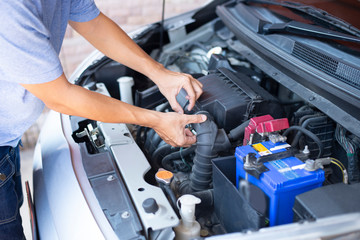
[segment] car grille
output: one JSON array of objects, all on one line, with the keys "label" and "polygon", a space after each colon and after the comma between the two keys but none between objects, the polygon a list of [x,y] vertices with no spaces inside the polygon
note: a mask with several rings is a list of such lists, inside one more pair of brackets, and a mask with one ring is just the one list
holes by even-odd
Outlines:
[{"label": "car grille", "polygon": [[292,53],[292,55],[305,62],[315,68],[322,71],[335,78],[341,81],[358,89],[360,89],[360,70],[348,65],[338,61],[320,52],[308,47],[298,43],[295,43]]}]

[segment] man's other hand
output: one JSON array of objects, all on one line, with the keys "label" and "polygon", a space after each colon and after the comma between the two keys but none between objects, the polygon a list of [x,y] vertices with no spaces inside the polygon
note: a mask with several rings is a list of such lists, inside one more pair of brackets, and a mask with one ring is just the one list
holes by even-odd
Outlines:
[{"label": "man's other hand", "polygon": [[153,128],[164,141],[169,144],[175,147],[188,147],[196,142],[196,136],[185,126],[192,123],[201,123],[207,120],[206,115],[188,115],[170,112],[171,113],[163,113],[163,115],[160,122],[153,127]]},{"label": "man's other hand", "polygon": [[152,79],[157,85],[161,93],[166,97],[170,104],[173,110],[178,113],[183,113],[183,110],[179,103],[177,102],[176,97],[179,93],[182,88],[186,90],[187,94],[186,98],[189,100],[188,110],[190,111],[194,106],[197,99],[199,98],[203,91],[202,88],[203,87],[202,83],[188,74],[173,72],[161,66],[160,72],[158,70],[156,76]]}]

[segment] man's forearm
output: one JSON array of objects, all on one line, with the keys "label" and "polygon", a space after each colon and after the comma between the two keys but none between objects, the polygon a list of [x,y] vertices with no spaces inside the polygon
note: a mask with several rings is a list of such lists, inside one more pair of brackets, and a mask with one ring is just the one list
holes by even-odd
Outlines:
[{"label": "man's forearm", "polygon": [[98,17],[88,22],[70,22],[70,25],[93,45],[107,56],[147,76],[151,79],[156,79],[156,74],[163,66],[155,61],[147,54],[117,25],[110,19],[101,13]]},{"label": "man's forearm", "polygon": [[125,103],[113,98],[94,92],[88,90],[76,85],[70,84],[66,79],[64,75],[53,81],[41,84],[21,84],[27,89],[39,98],[43,100],[48,107],[54,110],[65,114],[78,116],[91,119],[98,120],[103,122],[124,123],[128,123],[151,127],[152,127],[161,120],[161,113],[144,109]]}]

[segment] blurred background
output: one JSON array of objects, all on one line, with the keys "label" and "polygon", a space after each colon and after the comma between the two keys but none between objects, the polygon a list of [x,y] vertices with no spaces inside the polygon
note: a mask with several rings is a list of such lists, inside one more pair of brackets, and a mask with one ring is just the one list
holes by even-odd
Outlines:
[{"label": "blurred background", "polygon": [[[144,25],[161,20],[163,0],[94,0],[100,10],[120,26],[124,31],[128,33]],[[95,49],[70,27],[68,27],[65,36],[60,56],[65,75],[69,77],[79,64]],[[41,127],[49,110],[45,109],[43,113],[36,123],[23,135],[22,141],[24,146],[21,150],[21,166],[23,186],[24,196],[26,195],[25,188],[25,181],[29,181],[32,189],[32,161],[34,149]],[[165,19],[190,10],[195,9],[209,2],[209,0],[165,0]],[[27,203],[25,197],[21,212],[26,239],[32,239],[31,234],[29,213]]]},{"label": "blurred background", "polygon": [[[130,32],[146,24],[152,23],[161,20],[163,0],[94,0],[101,11],[119,25],[126,32]],[[66,76],[69,77],[76,67],[88,54],[95,49],[70,27],[68,27],[60,56]],[[165,0],[165,19],[173,16],[199,7],[209,1],[201,0]]]}]

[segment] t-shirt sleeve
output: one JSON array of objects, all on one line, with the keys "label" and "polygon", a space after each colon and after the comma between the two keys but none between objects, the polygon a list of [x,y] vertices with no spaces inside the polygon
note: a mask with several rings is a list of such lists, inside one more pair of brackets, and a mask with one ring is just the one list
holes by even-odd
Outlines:
[{"label": "t-shirt sleeve", "polygon": [[44,25],[38,12],[32,1],[14,1],[2,0],[0,3],[0,45],[1,49],[0,54],[0,76],[2,80],[28,84],[36,84],[51,81],[59,77],[63,72],[58,55],[50,42],[51,34]]},{"label": "t-shirt sleeve", "polygon": [[86,22],[91,20],[98,16],[100,13],[99,9],[98,9],[93,0],[73,0],[71,1],[70,20],[77,22]]}]

